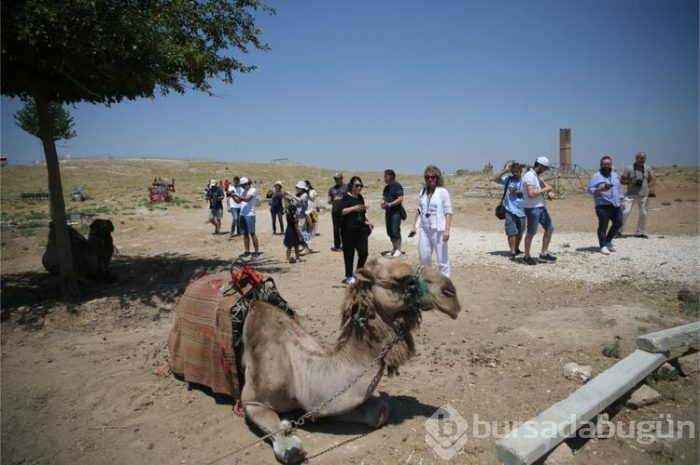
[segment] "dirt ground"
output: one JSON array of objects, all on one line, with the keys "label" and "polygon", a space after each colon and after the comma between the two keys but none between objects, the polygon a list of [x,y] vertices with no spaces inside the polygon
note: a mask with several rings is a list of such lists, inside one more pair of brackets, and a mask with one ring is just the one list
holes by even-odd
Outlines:
[{"label": "dirt ground", "polygon": [[[390,424],[378,430],[331,422],[306,425],[299,431],[311,463],[427,464],[444,462],[425,444],[425,422],[442,405],[449,404],[471,423],[472,416],[504,428],[511,422],[528,420],[574,391],[581,383],[563,378],[561,367],[571,361],[590,366],[599,373],[616,362],[600,352],[618,336],[622,358],[635,350],[635,336],[697,319],[682,312],[676,296],[682,286],[698,287],[698,184],[662,179],[659,190],[669,202],[652,204],[649,223],[650,239],[626,238],[618,242],[619,254],[608,257],[607,268],[623,265],[633,249],[690,240],[690,264],[660,278],[653,273],[668,262],[650,262],[647,267],[605,280],[588,279],[595,271],[562,278],[560,270],[575,267],[580,259],[595,260],[595,215],[588,196],[571,196],[550,205],[557,228],[551,249],[562,257],[557,264],[532,268],[507,260],[502,224],[491,215],[496,201],[454,195],[455,219],[452,240],[453,276],[464,311],[456,321],[427,312],[417,339],[418,356],[402,368],[400,377],[383,378],[377,391],[391,406]],[[57,301],[55,282],[40,267],[45,237],[3,236],[2,263],[1,429],[2,464],[148,464],[276,463],[269,443],[258,443],[234,455],[234,451],[258,438],[243,419],[233,415],[231,405],[175,379],[156,377],[152,371],[167,359],[167,340],[179,296],[195,271],[224,268],[243,250],[242,239],[212,234],[204,209],[145,210],[138,215],[112,217],[119,254],[112,263],[117,283],[87,289],[83,300],[67,307]],[[264,274],[274,277],[283,296],[295,307],[308,331],[330,348],[339,332],[339,309],[343,296],[342,254],[331,252],[332,239],[328,212],[321,214],[320,234],[311,246],[318,251],[296,265],[285,263],[281,236],[272,236],[267,208],[259,207],[258,224],[262,255],[252,262]],[[613,421],[657,420],[663,414],[695,423],[695,437],[641,444],[633,439],[615,438],[573,442],[576,464],[698,464],[699,388],[697,376],[659,383],[663,401],[636,411],[618,404],[611,411]],[[495,439],[472,437],[450,463],[496,464]],[[377,254],[390,247],[375,202],[370,211],[378,225],[370,240],[370,254]],[[488,252],[470,255],[472,236],[495,241]],[[567,250],[563,240],[589,236],[591,247]],[[406,241],[404,260],[417,264],[415,240]]]}]

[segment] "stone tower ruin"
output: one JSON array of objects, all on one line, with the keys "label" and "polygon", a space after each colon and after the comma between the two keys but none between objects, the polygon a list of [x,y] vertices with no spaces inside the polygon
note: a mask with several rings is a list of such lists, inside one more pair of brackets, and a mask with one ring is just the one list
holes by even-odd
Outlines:
[{"label": "stone tower ruin", "polygon": [[562,128],[559,130],[560,140],[560,170],[564,172],[569,172],[573,169],[572,159],[571,128]]}]

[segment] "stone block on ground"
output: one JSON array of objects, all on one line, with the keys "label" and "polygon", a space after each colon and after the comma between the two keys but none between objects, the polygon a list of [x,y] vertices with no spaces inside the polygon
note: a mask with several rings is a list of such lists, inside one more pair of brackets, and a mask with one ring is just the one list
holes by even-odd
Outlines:
[{"label": "stone block on ground", "polygon": [[661,400],[661,395],[657,391],[645,384],[644,384],[634,392],[626,404],[629,407],[636,409],[655,403]]},{"label": "stone block on ground", "polygon": [[639,349],[653,353],[664,353],[676,348],[697,344],[700,342],[700,321],[694,322],[643,335],[636,338],[636,343]]},{"label": "stone block on ground", "polygon": [[563,366],[562,371],[564,375],[567,379],[573,380],[575,379],[584,382],[588,381],[590,379],[592,372],[592,367],[588,366],[580,365],[574,362],[569,362]]},{"label": "stone block on ground", "polygon": [[561,443],[558,447],[553,450],[547,457],[544,462],[544,465],[574,465],[574,456],[572,451],[569,446],[565,443]]},{"label": "stone block on ground", "polygon": [[695,353],[681,357],[677,360],[682,373],[684,376],[688,376],[692,374],[700,372],[700,352],[695,352]]}]

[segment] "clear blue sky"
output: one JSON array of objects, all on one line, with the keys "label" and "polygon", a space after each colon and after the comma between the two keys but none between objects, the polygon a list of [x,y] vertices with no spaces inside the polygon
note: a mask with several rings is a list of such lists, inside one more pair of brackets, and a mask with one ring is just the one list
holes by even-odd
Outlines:
[{"label": "clear blue sky", "polygon": [[[698,0],[537,0],[373,1],[305,0],[271,2],[278,15],[258,19],[272,50],[243,57],[245,62],[258,65],[256,72],[238,78],[233,86],[215,82],[215,98],[196,92],[106,106],[82,104],[70,109],[79,135],[58,151],[73,156],[143,156],[262,162],[281,157],[309,165],[348,170],[393,168],[399,172],[419,173],[429,161],[449,172],[461,168],[475,169],[490,161],[498,166],[511,157],[527,162],[542,154],[558,161],[559,128],[572,128],[574,163],[593,168],[604,153],[612,155],[617,166],[631,162],[636,151],[645,150],[652,165],[699,165],[699,73]],[[44,158],[37,140],[17,128],[12,117],[21,102],[2,98],[2,154],[15,164]]]}]

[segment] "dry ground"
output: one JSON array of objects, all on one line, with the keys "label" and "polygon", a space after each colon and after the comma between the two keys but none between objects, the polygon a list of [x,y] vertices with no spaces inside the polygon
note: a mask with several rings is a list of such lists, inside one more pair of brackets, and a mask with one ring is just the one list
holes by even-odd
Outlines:
[{"label": "dry ground", "polygon": [[[177,172],[197,173],[198,181],[182,181],[181,205],[149,209],[134,192],[128,200],[98,186],[82,186],[97,198],[80,207],[98,210],[110,204],[108,215],[116,224],[115,241],[120,251],[113,264],[118,283],[87,289],[85,299],[68,307],[57,302],[55,284],[42,270],[40,260],[47,232],[43,226],[28,234],[20,218],[45,207],[24,208],[14,199],[13,172],[3,170],[2,291],[2,462],[9,464],[191,464],[228,463],[275,463],[270,445],[260,443],[236,455],[226,455],[257,437],[240,418],[234,416],[229,405],[172,378],[155,377],[151,371],[167,358],[166,342],[179,296],[196,270],[223,267],[242,251],[242,240],[212,235],[198,189],[210,176],[202,165],[177,167]],[[563,378],[560,367],[571,360],[601,371],[615,363],[600,352],[619,335],[622,357],[633,351],[635,336],[698,318],[683,312],[675,296],[682,286],[698,287],[698,172],[681,171],[664,175],[649,219],[650,240],[628,238],[618,241],[619,252],[608,257],[593,253],[595,216],[589,197],[571,195],[550,205],[557,229],[551,249],[561,257],[557,264],[532,268],[507,260],[501,224],[491,215],[496,200],[461,195],[472,180],[450,180],[456,212],[450,252],[463,312],[456,321],[427,313],[417,343],[420,354],[402,369],[400,377],[383,379],[378,389],[392,409],[389,425],[377,431],[329,422],[306,426],[299,432],[313,463],[424,464],[443,462],[426,444],[424,422],[446,402],[468,419],[478,413],[479,420],[504,426],[510,422],[527,420],[577,389],[578,383]],[[275,278],[283,295],[299,313],[306,328],[330,347],[338,333],[338,313],[343,294],[341,254],[331,252],[330,218],[324,211],[314,253],[303,264],[285,264],[281,236],[272,236],[266,208],[260,207],[258,222],[263,255],[254,261],[260,271]],[[658,383],[664,401],[638,411],[616,408],[613,420],[657,420],[661,414],[695,422],[696,438],[642,445],[631,439],[614,438],[577,444],[576,464],[698,464],[698,378]],[[496,464],[493,438],[472,438],[451,463]],[[369,173],[374,183],[367,195],[375,221],[380,223],[378,175]],[[390,247],[381,223],[369,242],[372,255]],[[416,264],[416,242],[407,240],[404,259]],[[275,172],[272,167],[267,178],[282,178],[290,186],[297,173]],[[126,166],[109,167],[114,172],[127,173]],[[154,176],[147,172],[139,182],[146,183]],[[328,188],[319,178],[320,191]]]}]

